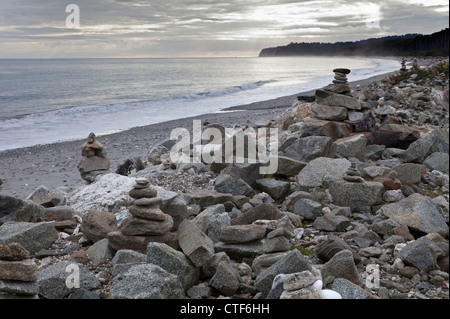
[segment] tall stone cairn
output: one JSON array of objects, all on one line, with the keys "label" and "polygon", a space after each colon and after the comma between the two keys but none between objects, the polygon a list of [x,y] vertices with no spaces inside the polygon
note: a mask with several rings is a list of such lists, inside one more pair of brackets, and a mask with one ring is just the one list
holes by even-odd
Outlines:
[{"label": "tall stone cairn", "polygon": [[106,157],[107,153],[102,144],[96,140],[96,137],[94,133],[91,133],[88,138],[87,142],[82,145],[82,157],[77,167],[83,179],[89,182],[93,182],[98,175],[103,174],[109,171],[110,167],[110,160]]}]

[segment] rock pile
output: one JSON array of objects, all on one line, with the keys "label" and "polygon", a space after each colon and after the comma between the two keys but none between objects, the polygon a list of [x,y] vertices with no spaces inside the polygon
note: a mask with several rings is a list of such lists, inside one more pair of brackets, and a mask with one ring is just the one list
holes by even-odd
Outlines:
[{"label": "rock pile", "polygon": [[110,160],[106,157],[107,153],[102,144],[96,140],[96,137],[94,133],[91,133],[88,138],[87,142],[82,145],[82,157],[77,167],[83,179],[89,182],[93,182],[98,175],[106,173],[110,168]]},{"label": "rock pile", "polygon": [[163,199],[157,197],[157,191],[151,187],[149,180],[144,178],[137,178],[136,183],[133,188],[128,194],[134,199],[133,205],[128,208],[131,216],[123,221],[117,232],[113,232],[108,234],[111,248],[115,250],[128,249],[134,250],[140,252],[145,252],[147,247],[148,243],[153,242],[167,243],[170,245],[177,247],[176,239],[176,235],[170,233],[173,226],[173,218],[169,215],[163,213],[160,208]]},{"label": "rock pile", "polygon": [[[448,87],[448,79],[439,75],[428,81],[410,78],[394,85],[383,81],[353,92],[332,92],[330,87],[317,91],[315,103],[297,104],[280,118],[264,127],[279,127],[280,142],[270,146],[279,148],[279,170],[270,176],[260,175],[261,163],[224,163],[220,166],[202,163],[175,165],[160,151],[153,153],[153,165],[129,177],[112,174],[101,176],[92,183],[76,189],[65,202],[80,215],[81,227],[62,231],[68,224],[49,217],[45,223],[40,222],[44,212],[35,204],[0,195],[0,288],[0,292],[51,298],[159,298],[324,299],[449,299],[448,117],[445,113],[445,101],[438,98]],[[20,274],[15,274],[12,281],[9,271],[13,250],[22,251],[16,243],[28,251],[22,258],[37,261],[38,269],[30,269],[30,286],[16,285]],[[321,105],[326,112],[333,107],[345,109],[347,116],[337,120],[310,118],[311,113],[298,111],[315,104]],[[82,275],[82,289],[70,289],[65,285],[66,269],[76,264]],[[337,69],[334,86],[345,86],[347,71]],[[380,117],[374,110],[385,106],[393,107],[396,112]],[[401,144],[411,134],[416,138]],[[425,118],[432,107],[435,113]],[[372,128],[368,133],[363,126]],[[353,134],[357,128],[363,131]]]}]

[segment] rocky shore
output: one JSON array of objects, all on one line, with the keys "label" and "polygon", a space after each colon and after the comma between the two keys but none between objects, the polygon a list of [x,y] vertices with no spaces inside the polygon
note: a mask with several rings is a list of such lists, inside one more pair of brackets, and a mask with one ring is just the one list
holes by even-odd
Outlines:
[{"label": "rocky shore", "polygon": [[[412,64],[406,69],[364,84],[348,83],[352,71],[344,68],[334,70],[336,80],[328,86],[302,96],[295,96],[247,107],[246,111],[207,116],[200,119],[203,128],[214,128],[221,132],[230,126],[248,131],[246,150],[262,141],[267,142],[267,152],[277,150],[278,169],[272,174],[261,174],[264,164],[244,158],[242,163],[230,163],[197,161],[192,146],[190,163],[175,163],[169,154],[174,142],[167,139],[171,127],[179,127],[180,122],[164,129],[150,141],[145,128],[137,128],[125,151],[113,145],[111,136],[90,136],[90,141],[74,141],[61,144],[61,148],[71,147],[71,152],[58,155],[62,166],[53,168],[68,176],[65,184],[35,187],[25,195],[26,187],[13,193],[7,177],[0,186],[0,298],[87,299],[330,299],[449,299],[449,85],[448,70],[439,62],[425,68]],[[223,151],[230,136],[224,135],[222,140],[202,141],[216,150]],[[271,143],[269,136],[256,134],[260,128],[278,131],[278,143]],[[70,183],[68,170],[75,170],[79,183]],[[14,159],[14,150],[1,155],[6,159]]]}]

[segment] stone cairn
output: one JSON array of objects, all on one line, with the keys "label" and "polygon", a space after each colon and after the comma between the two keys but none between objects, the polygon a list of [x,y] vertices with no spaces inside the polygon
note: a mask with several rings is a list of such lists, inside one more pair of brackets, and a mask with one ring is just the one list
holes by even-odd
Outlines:
[{"label": "stone cairn", "polygon": [[91,133],[88,138],[87,142],[82,145],[82,157],[77,167],[83,179],[89,182],[93,182],[98,175],[103,174],[109,171],[110,165],[110,160],[106,156],[107,153],[102,144],[96,140],[96,137],[94,133]]},{"label": "stone cairn", "polygon": [[317,90],[315,95],[316,99],[314,104],[311,107],[312,117],[321,120],[342,122],[348,119],[348,112],[361,111],[362,107],[358,99],[351,94],[351,89],[348,83],[347,75],[351,73],[351,70],[343,68],[338,68],[333,70],[335,76],[332,84],[322,89]]},{"label": "stone cairn", "polygon": [[361,177],[361,173],[357,170],[355,163],[351,163],[351,167],[347,170],[345,175],[344,178],[347,182],[356,183],[364,183],[364,179]]},{"label": "stone cairn", "polygon": [[128,249],[140,252],[145,252],[148,243],[153,242],[165,243],[172,247],[174,246],[173,233],[170,232],[174,224],[173,219],[170,215],[163,213],[160,207],[162,199],[157,196],[157,191],[151,187],[148,179],[144,178],[137,178],[135,184],[129,194],[134,200],[133,205],[127,208],[132,216],[126,219],[119,228],[119,231],[109,235],[110,243],[115,250]]},{"label": "stone cairn", "polygon": [[403,72],[407,72],[406,61],[407,60],[402,60],[401,64],[401,68],[400,70],[403,74]]}]

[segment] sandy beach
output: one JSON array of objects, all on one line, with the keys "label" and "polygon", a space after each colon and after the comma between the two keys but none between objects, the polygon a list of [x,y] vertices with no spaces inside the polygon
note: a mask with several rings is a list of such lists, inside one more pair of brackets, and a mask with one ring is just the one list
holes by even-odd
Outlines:
[{"label": "sandy beach", "polygon": [[[72,188],[85,183],[81,178],[77,168],[78,163],[81,157],[81,146],[85,140],[75,140],[43,145],[38,145],[31,147],[4,151],[0,153],[0,178],[3,182],[0,188],[0,193],[24,199],[37,188],[42,185],[51,190],[63,186]],[[111,161],[111,171],[115,171],[126,160],[138,157],[146,162],[148,152],[160,142],[169,139],[171,131],[176,128],[185,128],[191,131],[193,120],[201,120],[205,122],[223,124],[226,128],[235,125],[245,125],[249,119],[254,122],[273,120],[291,106],[298,96],[313,96],[315,90],[283,97],[270,100],[228,108],[220,112],[170,121],[151,125],[138,127],[108,135],[98,136],[98,140],[104,145],[108,153],[108,157]],[[364,87],[393,73],[389,73],[350,83],[353,88],[359,85]],[[93,126],[92,132],[97,132]]]}]

